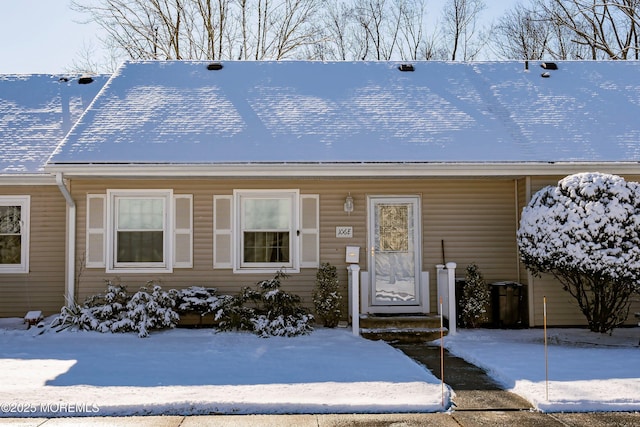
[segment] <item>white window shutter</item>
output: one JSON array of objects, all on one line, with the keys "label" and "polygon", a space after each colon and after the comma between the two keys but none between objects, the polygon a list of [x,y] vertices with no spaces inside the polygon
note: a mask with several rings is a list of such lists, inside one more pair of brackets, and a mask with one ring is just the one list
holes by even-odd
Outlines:
[{"label": "white window shutter", "polygon": [[319,268],[319,195],[300,195],[300,207],[301,211],[300,218],[300,264],[301,268]]},{"label": "white window shutter", "polygon": [[214,216],[213,220],[214,224],[213,237],[213,269],[228,269],[233,268],[233,246],[232,223],[233,213],[232,209],[233,203],[233,196],[229,195],[222,195],[218,196],[214,196],[213,207]]},{"label": "white window shutter", "polygon": [[102,194],[87,194],[87,201],[86,230],[86,245],[85,266],[88,268],[103,268],[107,265],[105,264],[106,240],[106,195]]},{"label": "white window shutter", "polygon": [[193,197],[189,194],[182,194],[180,195],[174,195],[173,203],[174,213],[174,223],[173,268],[193,268]]}]

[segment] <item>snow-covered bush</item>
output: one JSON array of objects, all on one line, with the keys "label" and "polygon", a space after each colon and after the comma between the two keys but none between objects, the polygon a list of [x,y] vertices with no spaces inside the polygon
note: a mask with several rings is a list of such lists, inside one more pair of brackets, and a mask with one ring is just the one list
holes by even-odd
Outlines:
[{"label": "snow-covered bush", "polygon": [[313,316],[306,311],[301,305],[301,300],[299,296],[288,293],[280,289],[281,279],[288,277],[282,272],[277,272],[274,278],[257,282],[257,291],[247,287],[243,288],[239,295],[233,298],[225,300],[223,305],[216,315],[221,330],[249,330],[262,337],[277,336],[295,336],[307,334],[312,331]]},{"label": "snow-covered bush", "polygon": [[137,332],[140,337],[146,337],[152,329],[174,328],[180,319],[179,313],[196,312],[202,315],[212,313],[219,330],[247,330],[264,337],[271,336],[294,336],[309,333],[312,329],[313,316],[302,307],[300,297],[280,290],[280,281],[285,275],[279,271],[273,279],[262,281],[257,284],[257,291],[245,286],[238,296],[218,295],[214,288],[193,287],[180,290],[165,291],[160,286],[150,282],[133,295],[129,294],[124,285],[114,285],[107,281],[107,292],[89,297],[82,306],[77,304],[70,307],[63,307],[60,315],[51,323],[58,331],[69,328],[107,332]]},{"label": "snow-covered bush", "polygon": [[317,271],[316,280],[316,287],[313,294],[313,298],[316,314],[323,319],[324,326],[332,328],[336,327],[341,317],[341,306],[342,296],[339,291],[339,281],[337,275],[337,271],[336,267],[328,263],[323,263]]},{"label": "snow-covered bush", "polygon": [[237,296],[226,296],[222,301],[220,308],[214,314],[214,319],[218,322],[217,326],[219,330],[224,331],[240,330],[241,331],[254,331],[254,324],[252,320],[256,315],[255,304],[251,302],[259,300],[259,294],[255,291],[248,287],[244,287]]},{"label": "snow-covered bush", "polygon": [[472,263],[466,267],[465,281],[463,287],[463,294],[461,300],[461,318],[465,327],[474,328],[479,327],[486,319],[487,308],[490,303],[490,292],[481,272],[476,264]]},{"label": "snow-covered bush", "polygon": [[212,313],[216,313],[222,306],[227,296],[223,295],[218,295],[216,288],[208,288],[197,286],[193,286],[188,288],[182,289],[177,291],[177,298],[176,311],[181,314],[190,313],[196,313],[202,316]]},{"label": "snow-covered bush", "polygon": [[60,330],[71,328],[103,332],[137,332],[140,337],[147,337],[150,329],[174,328],[180,317],[174,310],[177,294],[176,290],[164,291],[160,286],[149,283],[133,295],[129,295],[124,285],[114,285],[107,281],[107,291],[103,294],[99,294],[89,297],[82,306],[76,304],[69,307],[63,307],[59,316],[53,321],[51,326]]},{"label": "snow-covered bush", "polygon": [[288,277],[283,273],[279,271],[274,278],[262,281],[257,284],[259,297],[257,315],[252,320],[255,332],[262,337],[273,336],[292,336],[303,335],[309,333],[313,330],[312,324],[314,317],[301,306],[301,300],[299,296],[288,293],[280,289],[281,279]]},{"label": "snow-covered bush", "polygon": [[111,329],[115,332],[124,332],[133,331],[137,332],[139,337],[144,337],[148,336],[149,330],[156,329],[174,328],[179,320],[179,315],[174,309],[177,297],[177,291],[173,290],[165,291],[158,285],[149,283],[133,295],[126,305],[127,310],[123,319],[113,324]]},{"label": "snow-covered bush", "polygon": [[83,305],[75,304],[68,306],[62,307],[60,315],[53,321],[51,326],[60,330],[70,328],[80,330],[91,330],[103,332],[109,332],[114,322],[120,321],[125,315],[126,307],[129,297],[125,286],[121,285],[114,285],[108,280],[105,294],[98,294],[88,297],[85,301]]},{"label": "snow-covered bush", "polygon": [[582,173],[569,176],[559,181],[558,186],[548,186],[536,193],[522,214],[518,235],[518,245],[522,261],[533,274],[551,273],[576,300],[592,331],[606,333],[623,324],[628,316],[630,295],[639,289],[640,271],[640,184],[626,181],[618,176],[599,173]]}]

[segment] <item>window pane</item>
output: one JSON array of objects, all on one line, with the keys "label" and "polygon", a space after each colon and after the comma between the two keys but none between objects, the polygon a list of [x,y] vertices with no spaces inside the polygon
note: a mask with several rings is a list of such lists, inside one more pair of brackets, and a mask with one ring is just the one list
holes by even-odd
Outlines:
[{"label": "window pane", "polygon": [[163,240],[163,232],[159,231],[143,232],[144,231],[128,232],[119,231],[118,236],[117,262],[163,262],[164,258],[163,249],[164,245]]},{"label": "window pane", "polygon": [[0,206],[0,234],[20,234],[21,230],[21,206]]},{"label": "window pane", "polygon": [[118,208],[118,230],[129,229],[135,230],[146,229],[163,229],[163,199],[148,199],[120,198]]},{"label": "window pane", "polygon": [[21,235],[0,235],[0,264],[21,264]]},{"label": "window pane", "polygon": [[245,230],[288,230],[290,226],[291,203],[291,199],[244,199],[243,204],[243,226]]},{"label": "window pane", "polygon": [[289,263],[289,232],[244,232],[244,262],[251,263]]}]

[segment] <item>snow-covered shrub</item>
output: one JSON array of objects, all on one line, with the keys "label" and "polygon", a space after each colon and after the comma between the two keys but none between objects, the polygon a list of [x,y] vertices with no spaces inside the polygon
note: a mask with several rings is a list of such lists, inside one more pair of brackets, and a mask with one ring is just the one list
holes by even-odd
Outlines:
[{"label": "snow-covered shrub", "polygon": [[301,306],[301,300],[299,296],[288,293],[280,289],[281,279],[288,277],[282,272],[278,272],[273,279],[261,281],[257,284],[260,298],[258,308],[256,311],[257,316],[252,319],[255,332],[262,337],[273,336],[292,336],[303,335],[309,333],[313,330],[311,323],[313,322],[314,317]]},{"label": "snow-covered shrub", "polygon": [[109,281],[107,281],[107,291],[103,294],[98,294],[88,297],[82,306],[77,304],[69,306],[62,307],[60,315],[53,321],[51,326],[55,328],[59,331],[64,329],[71,328],[81,330],[93,330],[103,332],[109,332],[113,323],[122,319],[125,315],[126,307],[129,297],[125,286],[121,285],[114,285]]},{"label": "snow-covered shrub", "polygon": [[176,290],[164,291],[160,286],[149,283],[130,297],[124,285],[114,285],[107,281],[107,291],[103,294],[97,294],[87,298],[82,306],[76,304],[70,307],[63,307],[59,316],[52,322],[52,326],[61,330],[72,327],[77,329],[92,330],[102,332],[137,332],[140,337],[147,337],[150,329],[174,328],[180,316],[174,311],[177,295]]},{"label": "snow-covered shrub", "polygon": [[474,328],[478,327],[487,320],[486,315],[488,307],[490,303],[490,292],[481,272],[476,264],[472,263],[466,267],[465,281],[463,287],[463,294],[461,300],[461,318],[465,327]]},{"label": "snow-covered shrub", "polygon": [[158,285],[149,283],[133,295],[126,305],[127,311],[124,318],[112,325],[112,331],[117,332],[121,332],[133,331],[137,332],[139,337],[144,337],[148,336],[149,330],[156,329],[174,328],[179,320],[179,315],[174,309],[177,297],[177,291],[173,290],[165,291]]},{"label": "snow-covered shrub", "polygon": [[177,291],[177,300],[176,311],[181,314],[190,313],[196,313],[202,316],[217,312],[223,304],[226,296],[222,295],[218,295],[216,288],[206,288],[198,286],[193,286],[188,288],[182,289]]},{"label": "snow-covered shrub", "polygon": [[599,173],[582,173],[569,176],[559,181],[558,185],[546,187],[537,192],[522,213],[518,237],[518,245],[522,261],[533,274],[551,273],[576,300],[592,331],[606,333],[623,324],[628,316],[630,295],[639,290],[640,270],[640,184],[626,181],[618,176]]},{"label": "snow-covered shrub", "polygon": [[222,331],[240,330],[249,331],[254,331],[254,324],[252,320],[256,315],[255,308],[249,305],[253,301],[259,300],[259,294],[248,287],[244,287],[237,296],[226,296],[221,300],[221,304],[218,310],[214,314],[214,318],[217,322],[218,329]]},{"label": "snow-covered shrub", "polygon": [[306,311],[301,305],[301,300],[299,296],[290,294],[280,289],[281,279],[287,277],[283,272],[277,272],[274,278],[258,282],[256,291],[248,287],[243,288],[239,295],[225,300],[222,306],[216,314],[220,330],[249,330],[262,337],[277,336],[294,336],[306,334],[312,331],[313,316]]},{"label": "snow-covered shrub", "polygon": [[316,314],[323,319],[324,326],[332,328],[336,327],[341,317],[341,306],[342,296],[339,291],[339,281],[337,275],[337,271],[336,267],[328,263],[323,263],[318,270],[316,276],[316,287],[313,293],[313,298]]}]

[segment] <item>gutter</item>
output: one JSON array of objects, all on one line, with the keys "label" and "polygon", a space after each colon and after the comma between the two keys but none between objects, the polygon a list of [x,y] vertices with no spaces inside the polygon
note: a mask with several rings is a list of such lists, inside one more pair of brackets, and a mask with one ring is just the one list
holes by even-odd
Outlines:
[{"label": "gutter", "polygon": [[64,181],[63,174],[59,171],[56,175],[56,183],[67,203],[66,236],[66,258],[67,262],[66,269],[65,292],[65,297],[66,305],[70,306],[75,303],[75,260],[76,246],[75,242],[76,232],[76,205]]},{"label": "gutter", "polygon": [[640,162],[542,162],[502,163],[498,162],[476,163],[453,162],[449,163],[412,163],[402,162],[392,163],[284,163],[230,163],[208,164],[133,163],[127,164],[92,164],[88,163],[68,164],[50,164],[44,169],[51,174],[64,173],[68,176],[79,177],[120,177],[133,178],[180,177],[199,178],[214,177],[218,178],[255,177],[287,178],[296,177],[331,178],[371,178],[464,177],[509,177],[563,175],[594,170],[604,173],[627,175],[640,173]]}]

